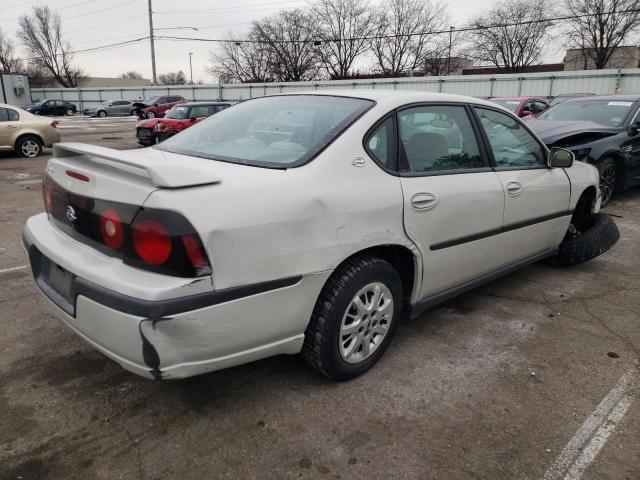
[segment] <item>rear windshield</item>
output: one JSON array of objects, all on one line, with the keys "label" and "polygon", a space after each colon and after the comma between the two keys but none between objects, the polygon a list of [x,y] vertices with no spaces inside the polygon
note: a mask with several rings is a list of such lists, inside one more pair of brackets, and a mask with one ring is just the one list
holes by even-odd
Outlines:
[{"label": "rear windshield", "polygon": [[241,103],[212,116],[155,147],[161,150],[211,159],[258,166],[285,168],[303,163],[320,151],[366,110],[372,106],[374,102],[362,99],[315,95],[288,95],[261,98]]},{"label": "rear windshield", "polygon": [[591,121],[604,126],[613,127],[621,127],[634,104],[632,101],[598,100],[585,100],[577,101],[568,101],[557,104],[540,115],[538,118],[542,120],[557,121]]},{"label": "rear windshield", "polygon": [[515,112],[520,104],[520,101],[516,100],[491,100],[492,102],[497,104],[503,107],[512,112]]}]

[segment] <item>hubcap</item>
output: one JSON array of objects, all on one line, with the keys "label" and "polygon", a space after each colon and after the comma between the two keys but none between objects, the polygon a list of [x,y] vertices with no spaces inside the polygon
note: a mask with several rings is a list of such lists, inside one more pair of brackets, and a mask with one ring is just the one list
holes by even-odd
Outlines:
[{"label": "hubcap", "polygon": [[370,357],[382,343],[390,328],[394,312],[394,303],[392,293],[385,284],[374,282],[361,289],[352,299],[342,319],[339,336],[339,348],[341,356],[347,363],[356,364]]},{"label": "hubcap", "polygon": [[72,116],[74,114],[73,110],[69,109],[67,111],[67,115],[70,116]]},{"label": "hubcap", "polygon": [[34,157],[38,155],[40,149],[39,145],[36,141],[32,140],[26,140],[22,145],[21,150],[23,154],[27,157]]},{"label": "hubcap", "polygon": [[614,163],[609,163],[605,168],[602,173],[600,179],[600,186],[602,197],[602,202],[603,204],[607,203],[613,194],[616,182],[616,169]]},{"label": "hubcap", "polygon": [[149,112],[147,116],[149,117],[147,118],[155,118],[155,116],[154,112]]}]

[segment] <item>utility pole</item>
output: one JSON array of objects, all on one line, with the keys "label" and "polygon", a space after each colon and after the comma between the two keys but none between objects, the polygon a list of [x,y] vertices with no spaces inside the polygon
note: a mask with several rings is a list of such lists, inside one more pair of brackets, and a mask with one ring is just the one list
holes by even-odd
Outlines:
[{"label": "utility pole", "polygon": [[192,61],[192,58],[193,52],[189,52],[189,56],[190,74],[190,78],[192,86],[194,84],[193,79]]},{"label": "utility pole", "polygon": [[152,4],[152,0],[148,0],[148,12],[149,20],[150,42],[151,53],[152,73],[152,84],[155,85],[157,84],[156,63],[155,55],[154,38],[153,17]]},{"label": "utility pole", "polygon": [[449,76],[451,71],[450,66],[451,57],[452,43],[452,37],[454,28],[455,27],[451,26],[449,32],[449,43],[448,47],[447,66],[447,70],[446,75]]}]

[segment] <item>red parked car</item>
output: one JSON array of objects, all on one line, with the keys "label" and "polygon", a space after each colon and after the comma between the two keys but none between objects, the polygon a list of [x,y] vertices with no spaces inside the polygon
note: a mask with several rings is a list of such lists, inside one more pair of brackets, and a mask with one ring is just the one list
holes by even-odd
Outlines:
[{"label": "red parked car", "polygon": [[188,100],[181,96],[161,96],[155,101],[147,106],[142,110],[142,114],[143,118],[147,118],[151,119],[164,117],[165,113],[172,108],[177,104],[184,103]]},{"label": "red parked car", "polygon": [[163,141],[181,131],[230,106],[230,103],[214,102],[194,102],[192,103],[182,103],[178,104],[168,111],[164,118],[152,118],[138,122],[136,129],[136,136],[140,145],[145,146],[149,146]]},{"label": "red parked car", "polygon": [[539,97],[496,97],[489,100],[507,109],[519,117],[536,116],[546,110],[549,106],[548,102],[544,99]]}]

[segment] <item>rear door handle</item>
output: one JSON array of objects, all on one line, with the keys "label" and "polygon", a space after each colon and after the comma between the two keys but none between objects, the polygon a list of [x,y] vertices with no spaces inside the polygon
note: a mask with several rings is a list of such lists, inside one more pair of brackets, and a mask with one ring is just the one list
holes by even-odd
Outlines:
[{"label": "rear door handle", "polygon": [[422,210],[427,210],[436,207],[438,203],[437,197],[430,193],[415,193],[411,198],[411,204],[415,209]]},{"label": "rear door handle", "polygon": [[515,197],[515,196],[519,196],[523,191],[523,189],[522,185],[518,182],[509,182],[507,185],[507,191],[509,195]]}]

